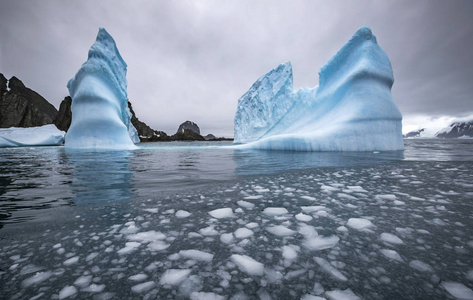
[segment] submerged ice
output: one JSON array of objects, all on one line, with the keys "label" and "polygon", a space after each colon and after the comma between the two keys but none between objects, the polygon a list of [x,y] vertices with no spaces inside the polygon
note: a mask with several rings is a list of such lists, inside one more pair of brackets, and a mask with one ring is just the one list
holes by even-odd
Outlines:
[{"label": "submerged ice", "polygon": [[81,67],[75,76],[67,84],[72,100],[72,118],[71,125],[65,137],[65,146],[72,148],[90,148],[131,149],[135,148],[134,144],[139,142],[137,132],[131,123],[131,115],[128,106],[126,71],[127,66],[120,54],[113,39],[105,29],[100,28],[95,42],[89,50],[88,59]]},{"label": "submerged ice", "polygon": [[394,81],[391,64],[386,54],[379,46],[375,37],[369,28],[363,26],[354,35],[319,71],[320,85],[314,88],[305,88],[295,91],[293,87],[292,67],[289,62],[282,64],[257,80],[250,89],[239,99],[235,119],[234,135],[236,144],[243,144],[245,148],[306,151],[350,151],[403,150],[403,143],[401,125],[402,116],[391,95],[391,88]]},{"label": "submerged ice", "polygon": [[64,141],[64,132],[57,129],[55,125],[50,124],[44,126],[25,128],[18,128],[14,127],[2,129],[0,129],[0,148],[5,147],[37,146],[57,145],[61,145]]}]

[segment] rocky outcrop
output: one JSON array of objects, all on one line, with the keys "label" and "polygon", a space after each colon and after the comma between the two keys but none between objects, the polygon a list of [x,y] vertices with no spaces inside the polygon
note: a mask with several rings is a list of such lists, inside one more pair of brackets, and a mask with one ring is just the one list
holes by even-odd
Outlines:
[{"label": "rocky outcrop", "polygon": [[169,136],[164,132],[155,130],[150,127],[145,123],[141,121],[137,118],[130,101],[128,101],[128,107],[132,115],[131,120],[131,121],[133,125],[137,131],[141,142],[167,141],[171,140]]},{"label": "rocky outcrop", "polygon": [[203,137],[205,138],[203,139],[208,140],[215,140],[216,138],[213,134],[209,134]]},{"label": "rocky outcrop", "polygon": [[184,133],[185,130],[190,130],[194,132],[199,135],[200,135],[200,129],[196,123],[190,121],[186,121],[180,125],[176,133],[176,134],[180,133]]},{"label": "rocky outcrop", "polygon": [[4,76],[0,74],[0,128],[19,127],[35,127],[53,123],[58,112],[55,107],[40,95],[27,87],[16,77],[12,77],[8,82],[8,90],[6,85],[7,83]]},{"label": "rocky outcrop", "polygon": [[178,132],[170,137],[174,141],[205,141],[205,138],[190,129],[184,129],[183,132]]},{"label": "rocky outcrop", "polygon": [[451,124],[448,128],[443,130],[436,134],[436,137],[441,138],[452,138],[469,137],[473,137],[473,119],[472,121],[466,122],[458,122]]},{"label": "rocky outcrop", "polygon": [[72,102],[72,98],[70,96],[66,96],[60,105],[59,111],[54,121],[54,123],[59,130],[67,132],[70,126],[72,118],[71,106]]}]

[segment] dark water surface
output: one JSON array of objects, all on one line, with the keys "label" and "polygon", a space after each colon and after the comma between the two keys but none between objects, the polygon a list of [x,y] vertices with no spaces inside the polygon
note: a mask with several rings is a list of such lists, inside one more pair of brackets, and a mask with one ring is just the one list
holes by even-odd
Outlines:
[{"label": "dark water surface", "polygon": [[221,297],[239,299],[300,299],[354,297],[370,299],[440,299],[473,296],[473,140],[418,140],[405,140],[405,152],[367,152],[319,153],[235,150],[225,143],[148,143],[133,151],[73,151],[60,147],[0,148],[0,290],[4,299],[54,299],[58,298],[135,299],[209,299]]}]

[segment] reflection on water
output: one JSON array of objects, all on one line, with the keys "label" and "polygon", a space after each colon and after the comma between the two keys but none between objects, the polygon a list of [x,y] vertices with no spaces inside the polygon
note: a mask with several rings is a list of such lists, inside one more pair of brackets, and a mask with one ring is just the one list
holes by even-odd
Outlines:
[{"label": "reflection on water", "polygon": [[404,157],[403,151],[379,152],[296,152],[274,151],[250,150],[235,150],[233,157],[237,164],[236,173],[244,175],[272,173],[295,169],[302,169],[326,167],[349,167],[363,165],[391,163],[397,161],[401,161]]},{"label": "reflection on water", "polygon": [[289,152],[233,149],[230,142],[190,142],[148,143],[140,145],[140,149],[131,151],[79,151],[56,147],[0,148],[0,224],[7,222],[22,222],[37,217],[42,213],[37,210],[64,205],[79,205],[99,203],[106,201],[118,201],[132,198],[147,197],[151,198],[161,191],[179,191],[211,184],[217,184],[226,180],[238,180],[241,176],[267,174],[302,169],[325,167],[347,167],[371,165],[415,161],[473,161],[473,140],[405,140],[405,151],[389,152]]},{"label": "reflection on water", "polygon": [[134,155],[132,151],[79,151],[62,148],[63,159],[63,163],[68,164],[72,170],[71,175],[71,181],[69,185],[74,196],[73,199],[74,204],[79,205],[96,202],[124,200],[129,199],[132,195],[132,173],[130,169],[130,157]]}]

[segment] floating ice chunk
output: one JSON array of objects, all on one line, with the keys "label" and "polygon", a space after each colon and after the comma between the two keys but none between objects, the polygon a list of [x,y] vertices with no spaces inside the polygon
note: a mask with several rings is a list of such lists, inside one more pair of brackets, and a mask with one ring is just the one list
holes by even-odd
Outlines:
[{"label": "floating ice chunk", "polygon": [[297,220],[304,222],[308,222],[312,220],[313,218],[312,216],[301,213],[300,213],[295,216]]},{"label": "floating ice chunk", "polygon": [[176,215],[177,218],[186,218],[190,216],[192,214],[187,211],[183,210],[178,210],[175,215]]},{"label": "floating ice chunk", "polygon": [[193,300],[224,300],[227,298],[225,297],[215,293],[209,292],[192,292],[190,295],[190,299]]},{"label": "floating ice chunk", "polygon": [[211,262],[214,256],[214,255],[209,253],[197,250],[192,249],[190,250],[183,250],[179,251],[179,255],[182,257],[195,260],[202,261]]},{"label": "floating ice chunk", "polygon": [[242,200],[238,201],[237,200],[237,204],[242,207],[249,209],[251,209],[255,207],[255,203],[254,205],[253,203]]},{"label": "floating ice chunk", "polygon": [[409,263],[409,266],[419,271],[424,272],[433,272],[433,268],[429,265],[421,261],[418,260],[414,260]]},{"label": "floating ice chunk", "polygon": [[325,300],[325,298],[313,295],[307,294],[304,295],[299,299],[304,300]]},{"label": "floating ice chunk", "polygon": [[157,284],[153,281],[150,281],[146,282],[132,286],[131,288],[132,292],[137,293],[142,293],[147,291],[155,287],[156,285]]},{"label": "floating ice chunk", "polygon": [[66,261],[65,260],[63,264],[67,266],[78,263],[79,259],[79,256],[74,256],[76,257],[72,257],[68,259]]},{"label": "floating ice chunk", "polygon": [[338,228],[337,226],[337,231],[344,232],[348,232],[348,229],[344,226],[339,226]]},{"label": "floating ice chunk", "polygon": [[221,242],[226,243],[224,244],[229,244],[233,242],[234,238],[233,234],[231,233],[224,233],[222,234],[221,234],[220,238]]},{"label": "floating ice chunk", "polygon": [[158,213],[159,211],[159,209],[157,208],[147,208],[142,210],[150,213]]},{"label": "floating ice chunk", "polygon": [[367,191],[360,186],[347,186],[348,189],[354,192],[363,193],[367,193]]},{"label": "floating ice chunk", "polygon": [[353,293],[351,289],[347,288],[349,289],[343,290],[335,290],[326,292],[325,295],[331,300],[360,300],[360,299],[357,295]]},{"label": "floating ice chunk", "polygon": [[10,128],[4,128],[0,129],[0,148],[5,147],[14,147],[37,146],[56,145],[60,145],[64,142],[64,138],[65,132],[58,130],[54,124],[45,125],[37,127],[21,128],[12,127]]},{"label": "floating ice chunk", "polygon": [[326,210],[326,207],[322,206],[302,206],[301,208],[305,213],[318,212],[316,211]]},{"label": "floating ice chunk", "polygon": [[127,242],[125,247],[117,251],[118,254],[121,255],[125,255],[130,253],[136,250],[136,248],[140,246],[141,244],[142,243],[134,242]]},{"label": "floating ice chunk", "polygon": [[292,247],[288,246],[283,246],[282,249],[282,256],[287,260],[293,260],[297,258],[297,251],[295,251]]},{"label": "floating ice chunk", "polygon": [[250,228],[250,229],[259,227],[258,223],[252,222],[251,222],[247,224],[246,223],[245,227]]},{"label": "floating ice chunk", "polygon": [[59,293],[59,299],[64,299],[74,295],[77,293],[77,289],[73,286],[65,286]]},{"label": "floating ice chunk", "polygon": [[264,209],[263,214],[264,214],[268,216],[277,216],[281,215],[286,214],[288,213],[287,209],[282,207],[269,207]]},{"label": "floating ice chunk", "polygon": [[403,242],[400,238],[395,235],[388,233],[382,233],[380,237],[381,240],[387,242],[391,244],[402,244]]},{"label": "floating ice chunk", "polygon": [[167,249],[170,245],[160,240],[156,241],[155,241],[148,244],[147,248],[152,251],[161,251]]},{"label": "floating ice chunk", "polygon": [[86,260],[86,262],[88,262],[96,258],[99,254],[98,252],[92,252],[94,253],[89,253],[91,254],[87,255]]},{"label": "floating ice chunk", "polygon": [[219,234],[220,233],[216,230],[215,229],[213,225],[206,227],[199,230],[200,234],[204,236],[214,236]]},{"label": "floating ice chunk", "polygon": [[162,285],[167,285],[165,284],[172,285],[178,285],[186,279],[191,272],[193,270],[187,269],[170,269],[165,271],[165,273],[161,276],[160,283]]},{"label": "floating ice chunk", "polygon": [[456,282],[442,282],[442,286],[453,296],[458,299],[473,299],[473,291],[469,288],[464,285],[464,284]]},{"label": "floating ice chunk", "polygon": [[244,199],[250,200],[254,200],[261,199],[265,196],[262,195],[252,195],[248,196],[245,196]]},{"label": "floating ice chunk", "polygon": [[311,250],[321,250],[331,248],[337,245],[340,239],[338,236],[333,235],[328,237],[322,236],[311,236],[313,237],[306,236],[306,238],[303,244],[305,247]]},{"label": "floating ice chunk", "polygon": [[120,231],[120,233],[127,234],[133,234],[139,231],[139,229],[135,224],[134,222],[129,222],[124,225],[127,227],[122,228]]},{"label": "floating ice chunk", "polygon": [[84,287],[88,285],[89,285],[92,280],[92,275],[84,276],[86,275],[78,277],[73,284],[80,287]]},{"label": "floating ice chunk", "polygon": [[375,226],[369,220],[361,218],[350,218],[346,224],[347,226],[360,231],[367,229],[373,226]]},{"label": "floating ice chunk", "polygon": [[400,255],[399,254],[399,253],[394,250],[388,249],[381,249],[380,252],[386,257],[390,259],[395,260],[400,262],[404,262],[404,261]]},{"label": "floating ice chunk", "polygon": [[253,231],[246,228],[239,228],[234,232],[234,236],[239,239],[244,239],[249,237],[253,235],[254,233]]},{"label": "floating ice chunk", "polygon": [[397,197],[393,194],[384,194],[380,195],[376,195],[376,199],[377,198],[385,200],[393,200],[393,201],[397,199]]},{"label": "floating ice chunk", "polygon": [[144,243],[159,240],[165,239],[166,237],[165,235],[160,232],[159,232],[152,230],[153,231],[141,232],[135,234],[127,235],[127,239],[134,241],[139,241]]},{"label": "floating ice chunk", "polygon": [[148,275],[147,275],[143,273],[139,273],[141,274],[137,274],[129,277],[128,279],[132,281],[142,281],[148,278]]},{"label": "floating ice chunk", "polygon": [[21,285],[23,288],[27,288],[31,286],[42,282],[46,280],[52,276],[52,272],[48,271],[44,271],[46,272],[38,272],[34,275],[22,281]]},{"label": "floating ice chunk", "polygon": [[282,237],[291,236],[295,234],[297,232],[286,227],[281,225],[277,225],[275,226],[270,226],[266,228],[267,229],[265,230],[274,235]]},{"label": "floating ice chunk", "polygon": [[305,195],[300,197],[303,199],[305,199],[311,201],[316,201],[316,198],[314,197],[309,196]]},{"label": "floating ice chunk", "polygon": [[96,293],[100,293],[105,289],[106,285],[104,284],[98,284],[100,285],[95,284],[91,284],[91,285],[81,289],[81,291],[86,292]]},{"label": "floating ice chunk", "polygon": [[346,281],[348,280],[339,270],[334,267],[326,260],[320,257],[314,257],[315,262],[326,272],[333,276],[336,279],[340,281]]},{"label": "floating ice chunk", "polygon": [[221,209],[216,209],[209,212],[210,215],[215,218],[219,219],[226,218],[230,218],[234,216],[233,212],[231,208],[219,208]]},{"label": "floating ice chunk", "polygon": [[259,276],[263,275],[264,269],[264,265],[250,257],[245,255],[233,254],[231,257],[232,261],[238,266],[241,271],[246,273],[249,275],[259,275]]}]

